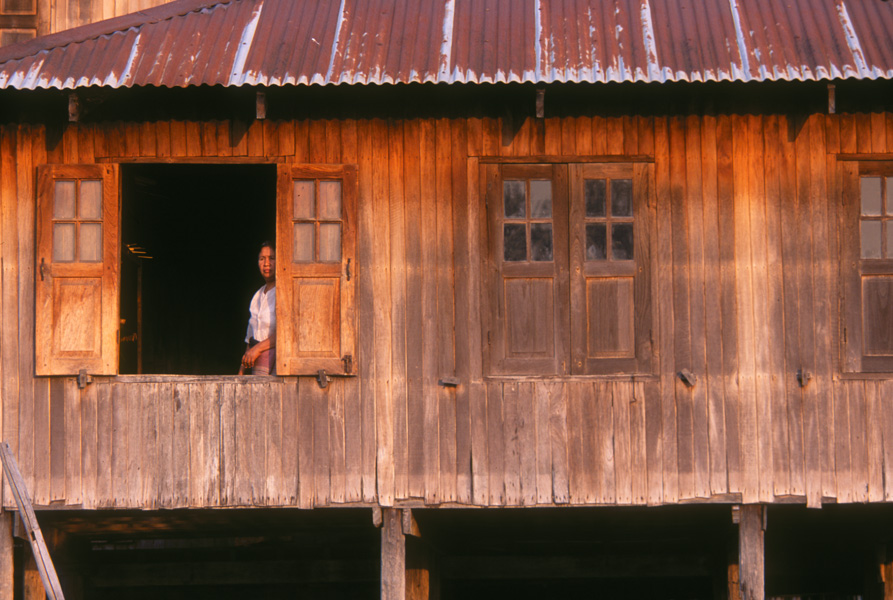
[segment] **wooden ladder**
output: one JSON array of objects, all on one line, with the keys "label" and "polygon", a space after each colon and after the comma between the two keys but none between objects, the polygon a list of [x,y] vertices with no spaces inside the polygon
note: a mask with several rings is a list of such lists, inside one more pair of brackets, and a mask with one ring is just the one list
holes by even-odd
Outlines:
[{"label": "wooden ladder", "polygon": [[0,459],[18,508],[18,513],[24,525],[47,597],[51,600],[64,600],[64,596],[53,564],[35,514],[23,479],[8,443],[4,441],[0,445]]}]

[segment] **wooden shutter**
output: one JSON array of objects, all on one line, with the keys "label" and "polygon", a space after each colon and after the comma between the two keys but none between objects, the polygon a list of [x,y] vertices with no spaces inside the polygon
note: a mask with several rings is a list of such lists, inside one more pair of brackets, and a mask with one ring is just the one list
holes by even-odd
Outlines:
[{"label": "wooden shutter", "polygon": [[73,375],[84,369],[91,374],[116,374],[118,364],[118,257],[119,206],[117,165],[46,165],[38,168],[36,270],[36,375]]},{"label": "wooden shutter", "polygon": [[571,290],[571,373],[579,374],[651,372],[651,311],[649,222],[651,185],[653,169],[651,164],[631,164],[583,164],[571,166],[570,185],[570,213],[571,233],[570,256]]},{"label": "wooden shutter", "polygon": [[842,237],[841,272],[844,289],[844,370],[855,372],[893,372],[893,162],[883,161],[861,162],[848,161],[840,163],[838,173],[842,196]]},{"label": "wooden shutter", "polygon": [[357,369],[356,346],[356,278],[358,271],[356,256],[356,225],[357,173],[354,166],[279,165],[277,199],[277,372],[281,375],[315,375],[320,370],[335,374],[355,374]]},{"label": "wooden shutter", "polygon": [[487,283],[490,287],[489,334],[489,372],[496,374],[559,374],[567,371],[568,327],[567,244],[567,165],[484,165],[489,220],[489,258],[491,270]]}]

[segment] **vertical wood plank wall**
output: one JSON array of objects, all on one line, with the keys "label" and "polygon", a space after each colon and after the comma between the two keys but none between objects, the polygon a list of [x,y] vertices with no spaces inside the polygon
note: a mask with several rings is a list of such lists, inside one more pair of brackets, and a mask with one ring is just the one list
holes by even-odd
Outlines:
[{"label": "vertical wood plank wall", "polygon": [[[302,507],[377,501],[387,505],[407,499],[478,505],[593,504],[660,504],[696,499],[766,501],[793,495],[810,503],[893,500],[893,381],[837,377],[838,253],[833,154],[893,151],[893,114],[811,115],[799,123],[778,115],[553,118],[525,121],[511,140],[499,120],[489,117],[296,121],[71,124],[55,149],[47,152],[44,129],[28,125],[0,126],[0,381],[2,438],[11,443],[36,504],[133,507],[297,505]],[[343,162],[359,164],[359,379],[335,381],[322,391],[310,378],[258,384],[198,378],[146,383],[105,378],[80,391],[72,379],[34,378],[34,166],[41,164],[188,156],[277,157],[296,162]],[[477,156],[644,155],[655,157],[654,263],[655,377],[639,379],[487,379],[481,359],[481,207]],[[688,389],[675,375],[684,368],[698,375],[698,384]],[[795,380],[799,367],[814,373],[805,389]],[[459,388],[440,387],[439,377],[458,376]]]},{"label": "vertical wood plank wall", "polygon": [[37,4],[38,18],[38,35],[44,35],[131,13],[160,5],[169,0],[38,0]]}]

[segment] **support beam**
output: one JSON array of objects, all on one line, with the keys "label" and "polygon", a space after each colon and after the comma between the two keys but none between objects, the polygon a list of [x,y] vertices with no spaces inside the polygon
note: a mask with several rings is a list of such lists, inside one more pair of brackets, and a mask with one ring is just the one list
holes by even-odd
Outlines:
[{"label": "support beam", "polygon": [[0,600],[13,600],[14,581],[13,572],[13,551],[14,547],[13,532],[13,513],[0,509]]},{"label": "support beam", "polygon": [[47,596],[34,555],[29,546],[25,546],[23,572],[23,596],[24,600],[46,600]]},{"label": "support beam", "polygon": [[262,120],[266,119],[267,108],[267,104],[265,92],[258,90],[256,93],[256,120]]},{"label": "support beam", "polygon": [[420,539],[413,537],[407,537],[406,582],[406,600],[440,600],[440,569],[434,549]]},{"label": "support beam", "polygon": [[387,508],[382,508],[381,549],[381,600],[406,600],[406,541],[403,531],[403,517],[401,509]]},{"label": "support beam", "polygon": [[545,88],[538,88],[536,91],[536,95],[535,110],[536,118],[540,119],[544,118],[545,110]]},{"label": "support beam", "polygon": [[739,509],[739,568],[740,600],[765,600],[765,575],[764,536],[766,523],[765,518],[765,507],[761,505],[741,505]]},{"label": "support beam", "polygon": [[887,562],[881,566],[884,590],[883,596],[884,600],[893,600],[893,562]]},{"label": "support beam", "polygon": [[382,600],[440,600],[440,570],[436,558],[436,552],[422,537],[420,528],[414,517],[411,509],[382,508],[381,596]]},{"label": "support beam", "polygon": [[80,112],[81,112],[79,96],[76,92],[70,92],[68,96],[68,122],[75,123],[80,120]]},{"label": "support beam", "polygon": [[877,597],[886,600],[893,600],[893,553],[886,542],[878,545],[877,553],[878,573],[879,586],[882,590],[878,590]]}]

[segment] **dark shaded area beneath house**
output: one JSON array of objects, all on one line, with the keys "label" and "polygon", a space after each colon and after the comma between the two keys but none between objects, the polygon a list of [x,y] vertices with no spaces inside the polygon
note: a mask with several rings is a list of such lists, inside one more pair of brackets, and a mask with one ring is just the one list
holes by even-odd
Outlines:
[{"label": "dark shaded area beneath house", "polygon": [[[120,373],[211,375],[236,374],[244,345],[250,297],[264,283],[258,272],[256,258],[261,242],[275,237],[275,167],[271,165],[142,164],[122,166],[121,255],[121,314]],[[138,329],[140,305],[142,326]]]},{"label": "dark shaded area beneath house", "polygon": [[[144,511],[104,510],[53,510],[38,512],[66,593],[79,598],[379,598],[381,537],[369,506],[316,509],[188,509]],[[581,507],[478,509],[413,509],[420,537],[406,535],[408,570],[420,567],[415,558],[422,556],[441,599],[644,598],[663,600],[726,599],[730,566],[737,564],[737,531],[730,504],[653,507]],[[890,561],[893,511],[890,505],[827,505],[819,511],[799,505],[769,506],[766,524],[766,599],[877,600],[884,598],[879,565]],[[22,556],[31,551],[18,539],[17,570],[21,579]]]}]

